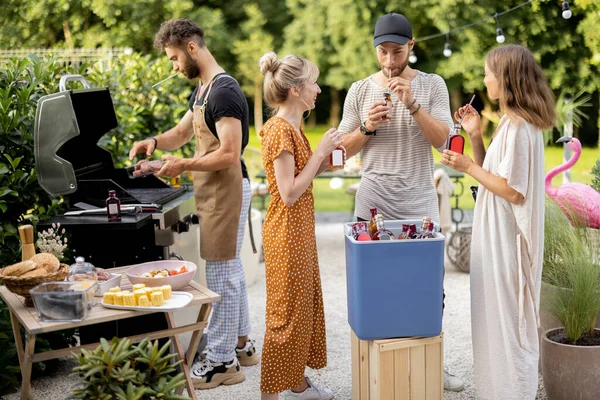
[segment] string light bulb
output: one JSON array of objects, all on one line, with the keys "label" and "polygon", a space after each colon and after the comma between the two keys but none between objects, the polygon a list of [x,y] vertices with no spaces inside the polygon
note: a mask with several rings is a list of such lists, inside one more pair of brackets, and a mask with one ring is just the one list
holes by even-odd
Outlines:
[{"label": "string light bulb", "polygon": [[446,35],[446,42],[444,47],[443,54],[446,57],[450,57],[452,54],[451,45],[450,47],[449,38],[449,32],[447,32]]},{"label": "string light bulb", "polygon": [[568,19],[572,17],[572,12],[570,9],[568,1],[563,1],[562,4],[562,16],[564,19]]},{"label": "string light bulb", "polygon": [[413,64],[417,62],[418,59],[415,53],[414,54],[414,50],[411,50],[409,56],[409,63]]},{"label": "string light bulb", "polygon": [[496,39],[497,43],[501,44],[505,42],[506,39],[501,28],[497,28],[496,31],[497,34]]},{"label": "string light bulb", "polygon": [[496,39],[497,43],[501,44],[505,42],[506,39],[501,28],[499,24],[498,15],[498,13],[496,13],[492,16],[495,18],[497,27],[496,30]]}]

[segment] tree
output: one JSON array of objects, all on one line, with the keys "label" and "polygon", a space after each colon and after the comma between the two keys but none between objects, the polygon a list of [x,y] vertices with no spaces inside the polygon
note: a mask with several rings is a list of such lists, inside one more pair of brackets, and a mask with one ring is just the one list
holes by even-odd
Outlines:
[{"label": "tree", "polygon": [[263,78],[259,68],[258,61],[265,52],[273,50],[273,37],[263,29],[267,21],[256,4],[251,4],[244,7],[248,19],[240,25],[243,39],[234,40],[232,52],[237,58],[237,75],[241,80],[241,85],[242,89],[246,95],[254,98],[254,115],[255,129],[257,133],[262,129],[263,119],[262,86]]}]

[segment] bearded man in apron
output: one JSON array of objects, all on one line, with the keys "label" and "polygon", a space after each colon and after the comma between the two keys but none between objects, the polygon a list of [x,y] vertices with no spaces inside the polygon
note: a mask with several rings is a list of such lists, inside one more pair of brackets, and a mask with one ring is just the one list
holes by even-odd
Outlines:
[{"label": "bearded man in apron", "polygon": [[251,193],[247,170],[240,157],[248,141],[248,105],[239,84],[219,66],[204,43],[204,30],[192,21],[184,19],[173,19],[162,23],[155,39],[155,47],[165,51],[175,70],[190,79],[199,77],[200,81],[190,100],[189,109],[177,126],[158,136],[136,143],[130,151],[130,159],[140,152],[149,155],[157,148],[170,151],[177,149],[195,138],[197,148],[193,158],[180,158],[163,154],[164,166],[155,175],[175,177],[186,171],[193,173],[195,199],[200,223],[200,244],[201,256],[206,262],[207,287],[221,296],[221,301],[215,304],[209,326],[206,357],[195,363],[191,370],[195,388],[206,389],[243,382],[244,376],[239,365],[253,365],[259,362],[253,342],[248,337],[250,326],[245,280],[240,254],[250,202]]}]

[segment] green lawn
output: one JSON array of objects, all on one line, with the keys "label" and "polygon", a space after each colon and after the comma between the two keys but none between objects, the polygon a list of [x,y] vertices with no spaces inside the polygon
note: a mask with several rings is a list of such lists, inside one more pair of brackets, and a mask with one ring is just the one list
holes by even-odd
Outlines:
[{"label": "green lawn", "polygon": [[[331,189],[329,185],[330,179],[316,179],[314,183],[315,211],[325,212],[330,211],[347,211],[349,215],[353,202],[353,197],[345,192],[346,188],[356,180],[344,179],[344,186],[340,189]],[[583,149],[582,155],[578,162],[571,170],[571,180],[575,182],[592,183],[591,169],[600,155],[597,149],[589,147]],[[546,171],[562,163],[563,151],[561,146],[546,147],[545,156]],[[469,187],[477,184],[475,180],[468,176],[462,179],[465,190],[459,201],[459,206],[464,209],[472,209],[474,204]],[[305,131],[312,148],[315,149],[318,144],[323,133],[329,128],[325,126],[319,126],[314,129]],[[263,167],[257,152],[249,164],[251,178]],[[253,128],[251,130],[248,148],[260,149],[260,141]],[[441,155],[432,148],[436,164],[440,162]],[[562,175],[558,175],[553,182],[556,187],[562,183]],[[466,139],[465,154],[471,154],[470,142]],[[245,154],[245,158],[249,157],[249,152]],[[486,137],[486,146],[489,141]],[[258,201],[254,204],[259,205]]]}]

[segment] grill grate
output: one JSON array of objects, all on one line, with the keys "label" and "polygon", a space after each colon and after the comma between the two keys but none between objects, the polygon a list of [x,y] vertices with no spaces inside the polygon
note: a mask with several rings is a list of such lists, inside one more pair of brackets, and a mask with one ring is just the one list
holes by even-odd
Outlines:
[{"label": "grill grate", "polygon": [[168,202],[174,198],[180,196],[185,189],[183,188],[128,188],[127,190],[136,200],[135,202],[146,204],[154,203],[162,205]]}]

